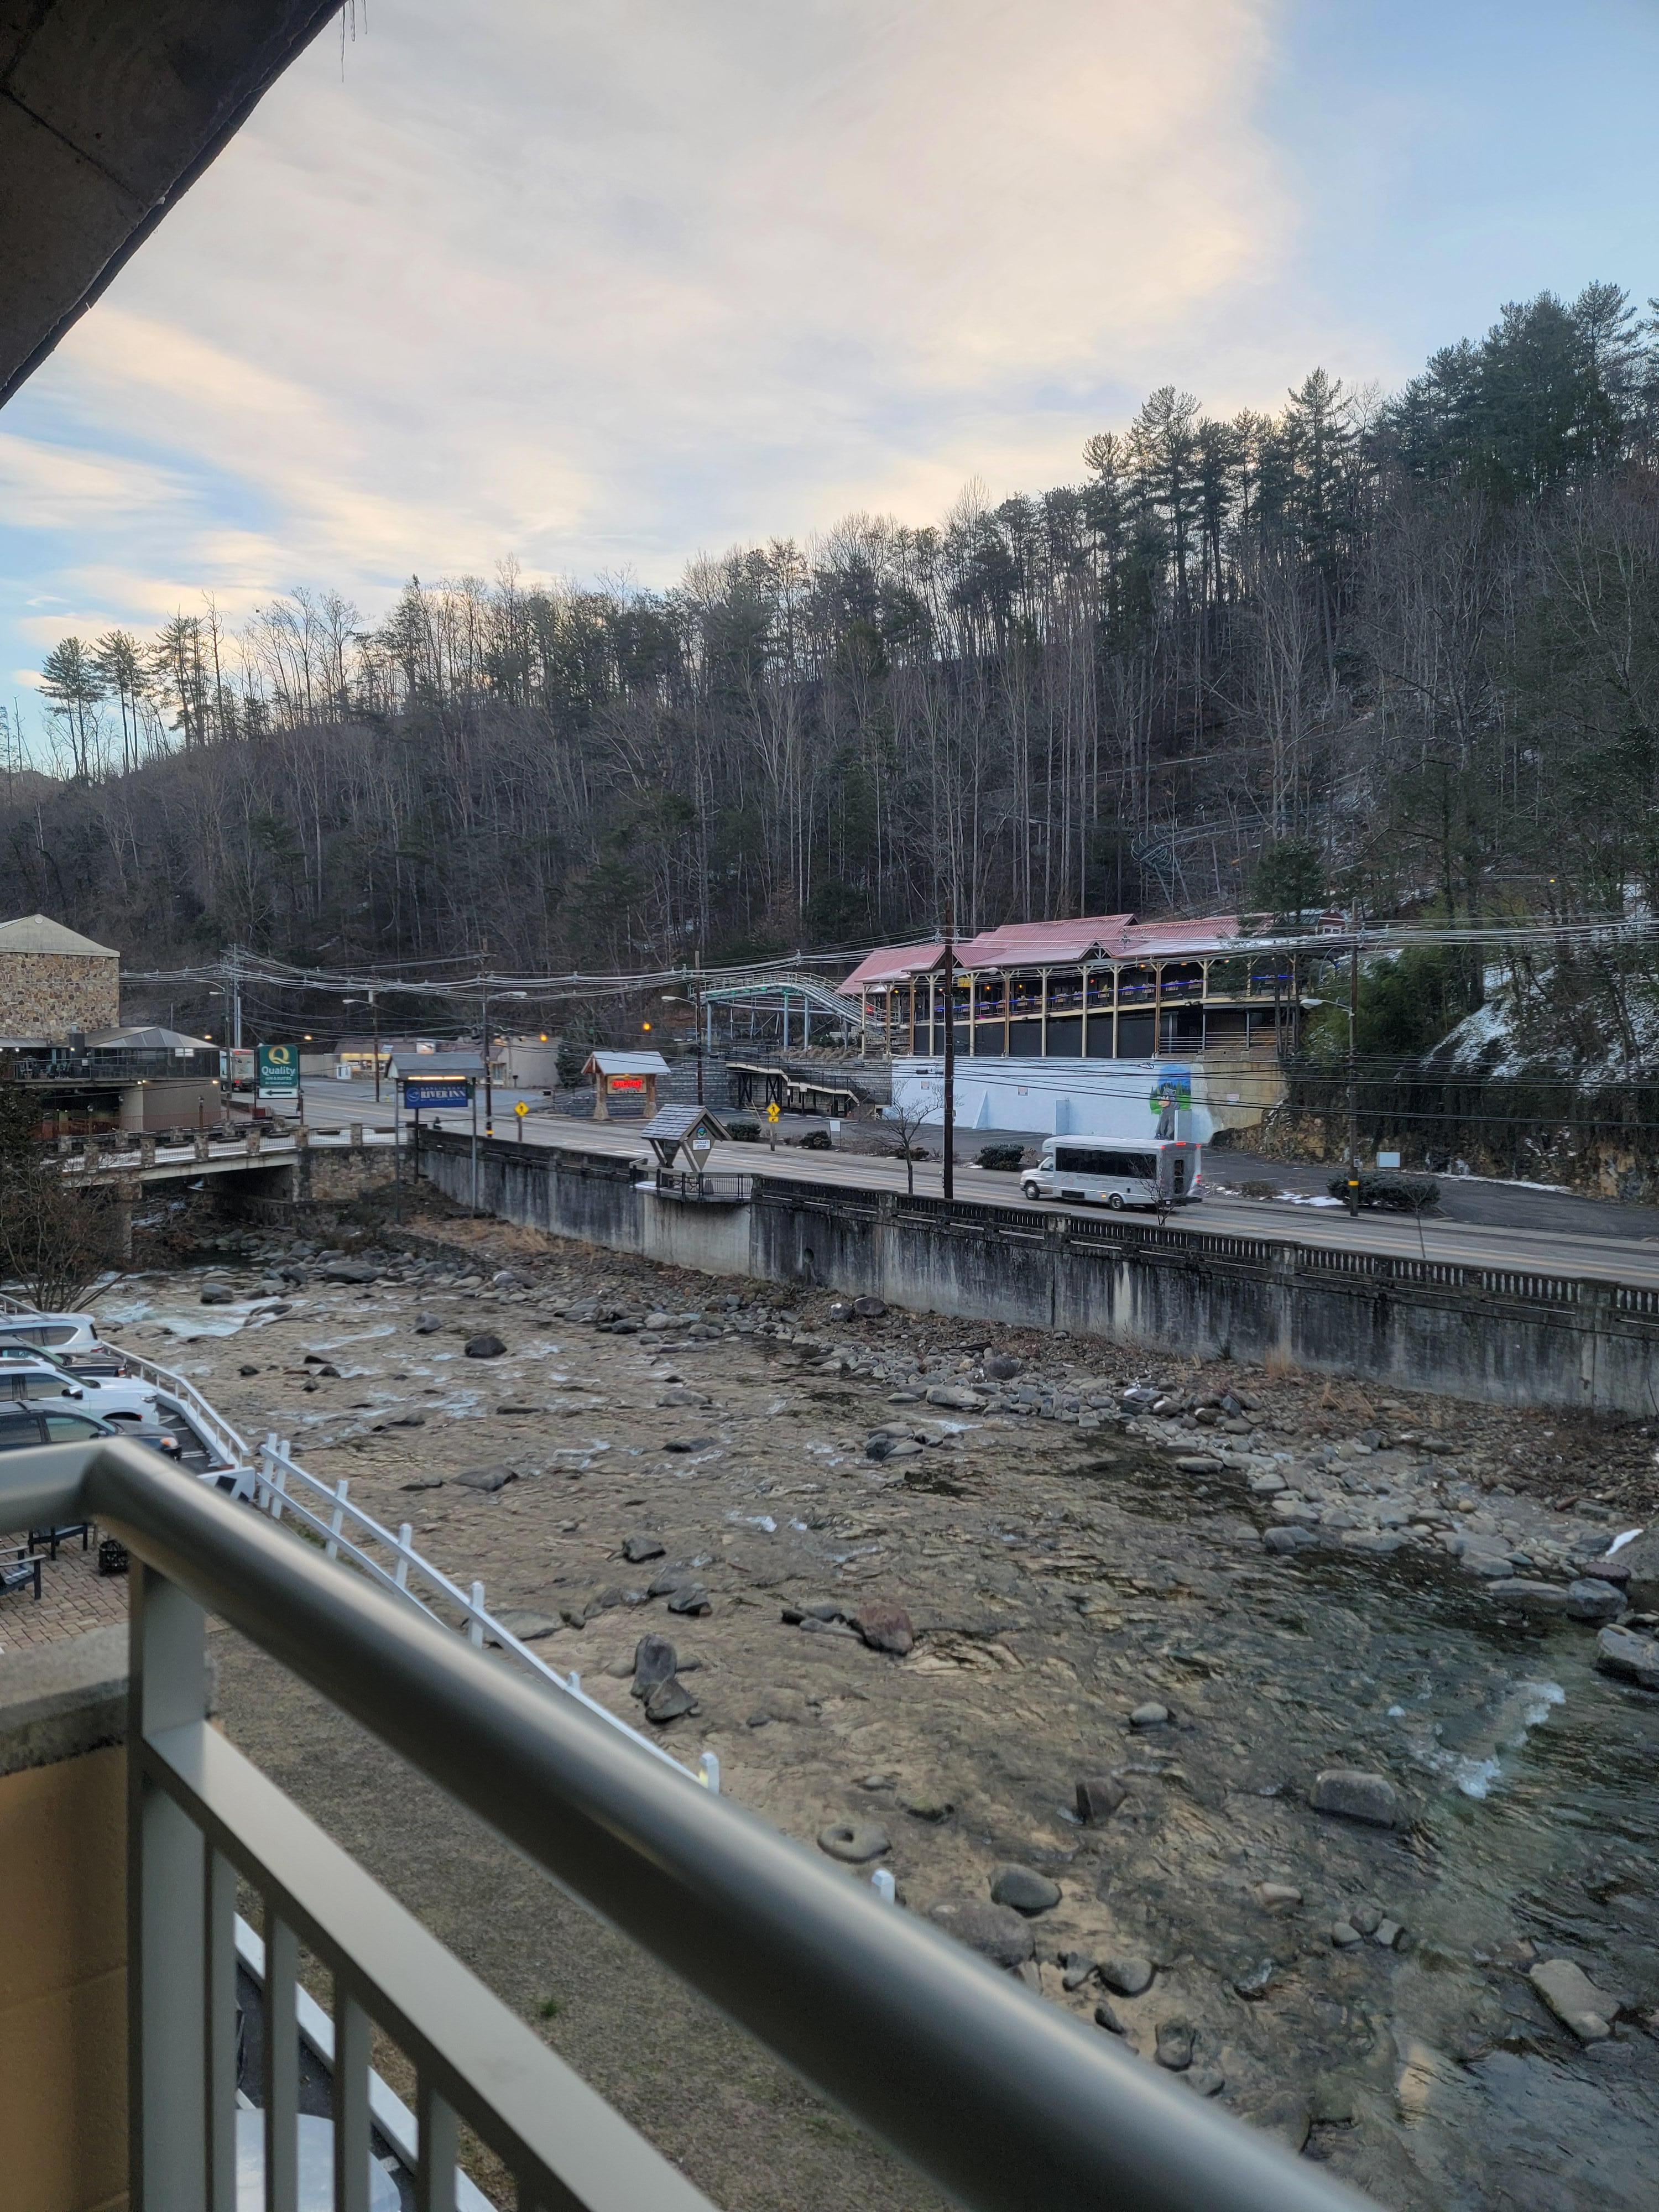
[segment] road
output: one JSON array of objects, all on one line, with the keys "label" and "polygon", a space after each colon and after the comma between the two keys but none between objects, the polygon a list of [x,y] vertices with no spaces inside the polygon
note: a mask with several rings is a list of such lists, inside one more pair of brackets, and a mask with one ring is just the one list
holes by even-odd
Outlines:
[{"label": "road", "polygon": [[[1176,1216],[1180,1227],[1201,1236],[1231,1234],[1488,1267],[1607,1280],[1659,1289],[1659,1238],[1645,1230],[1650,1211],[1517,1190],[1510,1195],[1540,1219],[1500,1222],[1430,1218],[1422,1222],[1371,1213],[1352,1220],[1344,1211],[1291,1202],[1213,1196]],[[736,1144],[716,1146],[707,1164],[711,1170],[774,1173],[815,1182],[900,1191],[907,1186],[903,1161],[853,1152],[803,1152],[781,1140],[777,1146]],[[546,1113],[542,1092],[534,1092],[517,1142],[571,1146],[645,1159],[637,1125],[596,1123]],[[321,1130],[361,1121],[366,1127],[391,1127],[394,1111],[389,1097],[376,1105],[368,1085],[318,1085],[307,1088],[307,1122]],[[954,1183],[959,1198],[1042,1212],[1059,1210],[1095,1216],[1098,1209],[1027,1204],[1012,1176],[958,1164]],[[514,1141],[520,1094],[499,1085],[495,1091],[495,1130]],[[1231,1156],[1206,1154],[1206,1183],[1250,1170]],[[939,1195],[942,1170],[934,1162],[915,1164],[915,1188],[920,1194]],[[1606,1213],[1609,1231],[1600,1235],[1577,1226],[1592,1209]],[[822,1125],[790,1117],[780,1127],[786,1136]],[[469,1126],[459,1114],[438,1116],[447,1128]],[[1551,1212],[1574,1225],[1551,1226]]]}]

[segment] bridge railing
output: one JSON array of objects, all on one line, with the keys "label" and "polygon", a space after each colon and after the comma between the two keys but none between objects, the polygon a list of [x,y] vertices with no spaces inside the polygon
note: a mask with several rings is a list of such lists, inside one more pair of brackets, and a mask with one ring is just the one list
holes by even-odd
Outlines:
[{"label": "bridge railing", "polygon": [[226,1164],[234,1161],[292,1158],[297,1152],[403,1148],[403,1130],[355,1123],[341,1130],[316,1130],[303,1123],[296,1129],[276,1129],[257,1123],[229,1138],[202,1132],[184,1144],[165,1144],[151,1133],[129,1133],[131,1140],[119,1148],[68,1138],[58,1139],[60,1170],[71,1176],[120,1177],[165,1169]]}]

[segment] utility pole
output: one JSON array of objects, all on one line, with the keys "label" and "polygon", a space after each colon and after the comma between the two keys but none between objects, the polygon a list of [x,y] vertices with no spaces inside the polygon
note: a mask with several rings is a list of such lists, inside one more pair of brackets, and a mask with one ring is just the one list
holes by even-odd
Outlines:
[{"label": "utility pole", "polygon": [[242,1012],[239,949],[234,945],[229,952],[231,996],[232,1030],[231,1042],[233,1049],[240,1050],[242,1047]]},{"label": "utility pole", "polygon": [[380,1050],[380,1038],[378,1005],[374,987],[370,985],[368,993],[371,1013],[373,1037],[374,1100],[378,1106],[381,1099]]},{"label": "utility pole", "polygon": [[490,1072],[489,994],[489,977],[485,976],[483,994],[481,1024],[483,1034],[482,1048],[485,1095],[485,1134],[493,1134],[493,1088]]},{"label": "utility pole", "polygon": [[956,963],[953,950],[954,922],[953,899],[947,897],[941,962],[945,1005],[943,1111],[944,1133],[942,1188],[946,1203],[954,1202],[955,1070],[953,974]]},{"label": "utility pole", "polygon": [[701,951],[698,948],[692,988],[696,1087],[696,1103],[700,1107],[705,1104],[705,1071],[704,1065],[706,1048],[703,1032],[703,1008],[702,994]]},{"label": "utility pole", "polygon": [[1353,933],[1351,948],[1349,987],[1347,1094],[1348,1132],[1347,1200],[1351,1216],[1356,1218],[1359,1209],[1359,1183],[1357,1058],[1357,1030],[1359,978],[1358,908],[1351,917]]}]

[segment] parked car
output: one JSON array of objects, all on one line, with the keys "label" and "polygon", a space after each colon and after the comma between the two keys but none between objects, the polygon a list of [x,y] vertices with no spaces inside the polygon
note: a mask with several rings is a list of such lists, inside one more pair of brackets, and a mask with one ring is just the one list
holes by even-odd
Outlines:
[{"label": "parked car", "polygon": [[120,1357],[115,1347],[99,1340],[94,1316],[85,1313],[0,1314],[0,1354],[15,1350],[49,1352],[87,1372],[120,1372]]},{"label": "parked car", "polygon": [[149,1383],[122,1376],[103,1377],[78,1374],[49,1355],[36,1353],[26,1357],[15,1353],[0,1358],[0,1401],[49,1401],[58,1397],[84,1403],[87,1412],[130,1426],[135,1424],[162,1426],[161,1395]]},{"label": "parked car", "polygon": [[159,1426],[126,1422],[118,1424],[92,1416],[74,1405],[0,1400],[0,1451],[36,1448],[45,1443],[87,1443],[100,1436],[144,1443],[172,1460],[179,1457],[178,1440]]}]

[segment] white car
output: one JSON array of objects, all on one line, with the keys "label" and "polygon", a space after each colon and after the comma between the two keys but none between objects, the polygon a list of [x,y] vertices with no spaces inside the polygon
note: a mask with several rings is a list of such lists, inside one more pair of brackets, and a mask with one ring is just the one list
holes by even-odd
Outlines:
[{"label": "white car", "polygon": [[86,1412],[103,1420],[155,1427],[162,1425],[163,1408],[158,1390],[148,1383],[125,1376],[101,1377],[73,1375],[62,1366],[43,1359],[14,1356],[0,1358],[0,1402],[68,1398],[80,1402]]},{"label": "white car", "polygon": [[87,1313],[0,1313],[0,1347],[40,1347],[67,1353],[90,1350],[100,1344],[94,1316]]}]

